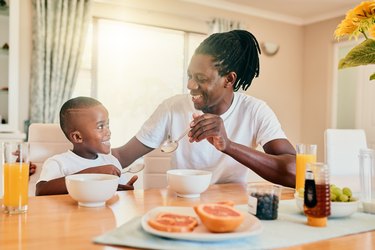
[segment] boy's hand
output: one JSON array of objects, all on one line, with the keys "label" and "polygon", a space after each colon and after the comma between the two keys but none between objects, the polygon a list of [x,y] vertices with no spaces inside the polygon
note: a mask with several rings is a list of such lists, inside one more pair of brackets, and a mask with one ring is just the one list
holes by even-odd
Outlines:
[{"label": "boy's hand", "polygon": [[[37,166],[31,162],[29,164],[29,176],[33,175],[36,171]],[[20,154],[19,150],[17,150],[11,154],[13,154],[13,155],[17,156],[16,162],[19,162],[20,160]]]},{"label": "boy's hand", "polygon": [[119,184],[117,190],[119,191],[130,190],[134,190],[134,188],[133,184],[137,181],[138,177],[139,176],[135,175],[128,181],[128,183],[124,185],[123,184]]},{"label": "boy's hand", "polygon": [[30,161],[29,170],[29,176],[33,175],[36,171],[36,167],[37,168],[36,164],[35,164],[31,162]]}]

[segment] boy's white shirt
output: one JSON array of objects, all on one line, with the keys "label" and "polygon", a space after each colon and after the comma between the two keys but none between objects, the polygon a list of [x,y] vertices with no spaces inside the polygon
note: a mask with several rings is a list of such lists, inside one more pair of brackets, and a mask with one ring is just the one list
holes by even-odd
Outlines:
[{"label": "boy's white shirt", "polygon": [[[89,159],[83,158],[77,155],[70,150],[60,154],[55,155],[47,159],[44,163],[42,167],[41,173],[37,183],[41,181],[47,181],[67,176],[81,171],[88,168],[97,166],[106,165],[110,164],[116,166],[121,172],[122,168],[121,165],[117,158],[110,154],[98,154],[98,157],[95,159]],[[120,183],[125,183],[121,180],[120,178]]]}]

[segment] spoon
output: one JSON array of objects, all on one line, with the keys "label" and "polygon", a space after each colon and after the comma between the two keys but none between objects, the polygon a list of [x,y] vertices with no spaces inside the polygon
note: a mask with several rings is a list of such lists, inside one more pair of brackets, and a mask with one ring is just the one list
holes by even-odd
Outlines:
[{"label": "spoon", "polygon": [[144,164],[137,164],[126,168],[124,168],[121,170],[121,174],[130,173],[137,173],[143,170],[144,168]]},{"label": "spoon", "polygon": [[161,148],[161,152],[168,153],[170,153],[174,151],[178,148],[178,141],[179,141],[189,132],[191,128],[189,126],[180,137],[179,136],[177,140],[171,140],[170,136],[168,136],[168,139],[162,144],[160,148]]}]

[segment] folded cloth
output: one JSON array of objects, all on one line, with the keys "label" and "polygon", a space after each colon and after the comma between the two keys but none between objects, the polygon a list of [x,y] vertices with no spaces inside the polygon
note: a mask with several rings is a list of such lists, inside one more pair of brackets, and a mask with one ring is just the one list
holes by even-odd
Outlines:
[{"label": "folded cloth", "polygon": [[239,250],[268,249],[294,246],[346,235],[368,231],[375,230],[375,215],[358,212],[349,217],[343,218],[329,219],[326,227],[311,227],[306,224],[306,218],[297,208],[294,200],[284,200],[279,203],[278,219],[269,221],[262,220],[263,230],[261,234],[247,237],[239,239],[213,242],[203,242],[180,240],[171,239],[155,236],[144,231],[141,225],[141,217],[137,217],[124,224],[117,228],[94,239],[95,243],[124,246],[137,248],[174,250],[187,249],[191,250],[200,249],[208,250],[213,249],[224,249],[228,250],[233,249]]}]

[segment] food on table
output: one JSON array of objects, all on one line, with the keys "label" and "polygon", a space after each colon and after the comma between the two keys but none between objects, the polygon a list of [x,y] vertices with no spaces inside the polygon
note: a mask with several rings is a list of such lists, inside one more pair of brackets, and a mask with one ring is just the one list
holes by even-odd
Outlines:
[{"label": "food on table", "polygon": [[[357,198],[353,197],[351,189],[348,187],[341,188],[335,185],[336,184],[331,184],[330,187],[330,198],[332,202],[346,202],[357,201]],[[304,198],[304,189],[302,188],[301,187],[298,191],[298,195],[300,198]]]},{"label": "food on table", "polygon": [[342,189],[334,184],[332,184],[331,183],[330,188],[331,201],[336,202],[347,202],[354,201],[358,200],[356,198],[352,196],[352,192],[350,188],[346,187],[342,188]]},{"label": "food on table", "polygon": [[298,192],[298,197],[303,198],[304,198],[304,188],[300,188],[296,191]]},{"label": "food on table", "polygon": [[278,209],[279,199],[278,195],[269,193],[261,193],[255,192],[250,194],[250,196],[255,197],[257,200],[256,207],[257,205],[256,212],[256,217],[262,220],[272,220],[277,219],[278,213]]},{"label": "food on table", "polygon": [[218,233],[222,233],[234,231],[235,229],[239,227],[244,220],[244,215],[233,207],[229,205],[224,204],[212,203],[206,204],[201,204],[194,207],[195,212],[199,217],[205,227],[211,232]]},{"label": "food on table", "polygon": [[157,230],[169,232],[190,232],[194,230],[194,229],[198,224],[198,223],[197,219],[191,216],[174,213],[168,212],[161,212],[163,213],[159,213],[155,219],[150,219],[148,220],[148,224],[153,228]]},{"label": "food on table", "polygon": [[220,204],[228,205],[232,207],[236,204],[232,201],[230,200],[226,200],[224,201],[219,201],[215,203]]}]

